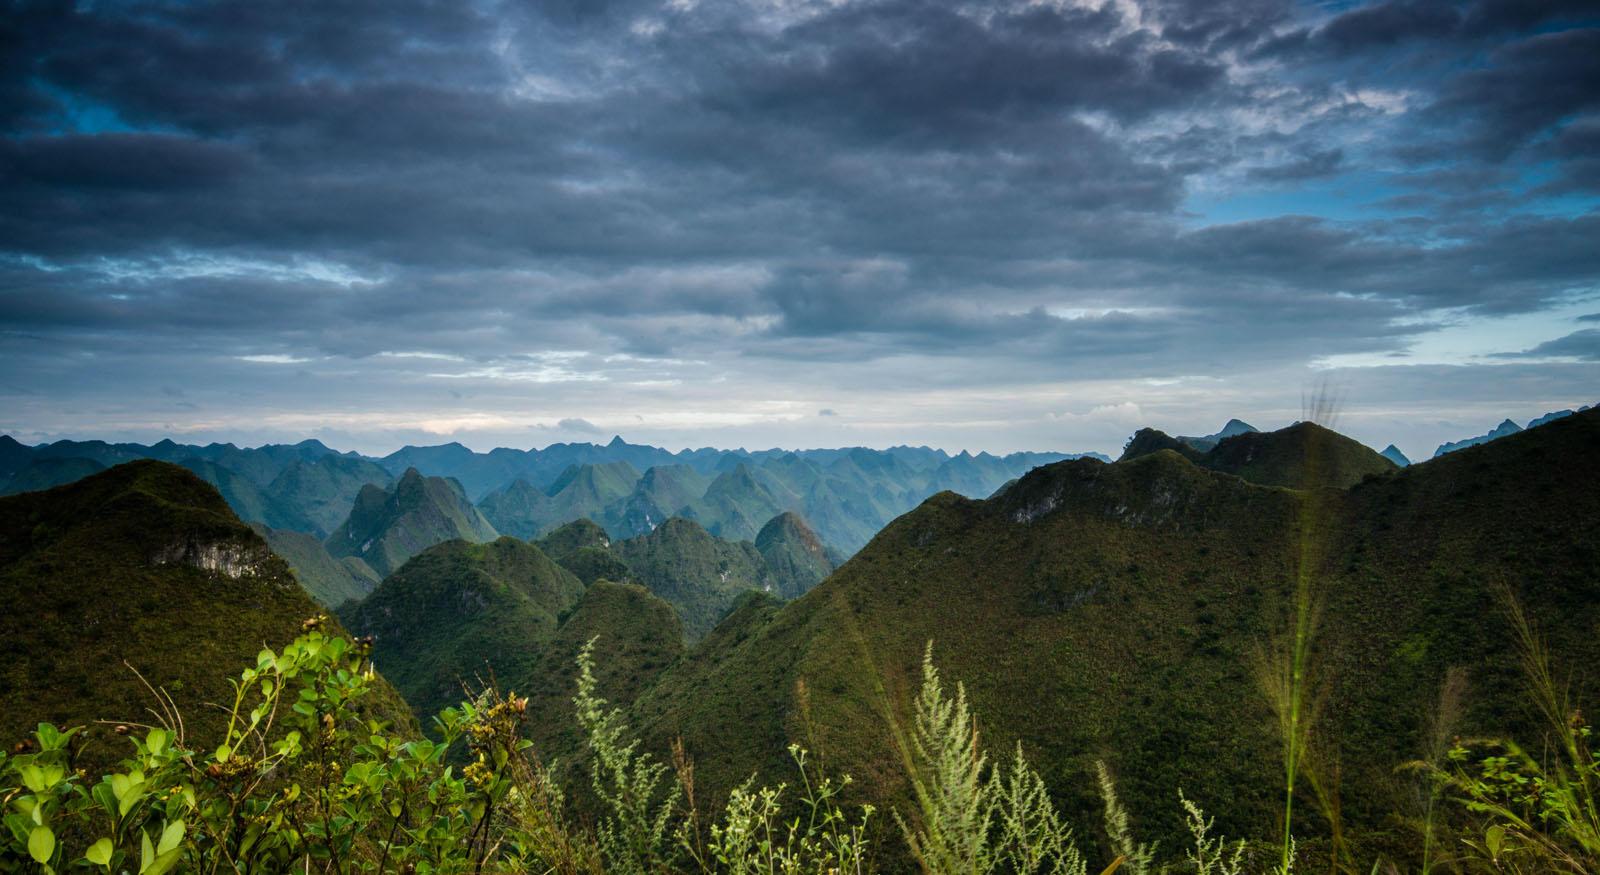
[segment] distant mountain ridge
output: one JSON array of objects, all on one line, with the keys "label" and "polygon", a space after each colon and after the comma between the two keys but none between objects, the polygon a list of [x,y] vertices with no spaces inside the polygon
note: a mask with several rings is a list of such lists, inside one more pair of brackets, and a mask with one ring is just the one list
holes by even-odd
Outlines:
[{"label": "distant mountain ridge", "polygon": [[[608,443],[559,443],[528,451],[501,447],[483,454],[456,443],[425,447],[408,446],[379,459],[338,452],[315,440],[242,449],[232,444],[186,445],[167,439],[152,445],[65,440],[34,448],[0,435],[0,494],[12,480],[16,491],[63,482],[94,470],[89,462],[106,467],[142,457],[184,464],[217,487],[244,521],[326,538],[349,516],[364,485],[392,489],[395,479],[412,467],[425,476],[452,478],[501,532],[534,539],[575,518],[593,518],[619,539],[643,534],[673,516],[691,516],[713,531],[737,539],[751,539],[771,516],[784,511],[800,512],[829,545],[848,554],[859,548],[888,522],[934,493],[948,489],[977,498],[1039,465],[1084,455],[1105,460],[1102,455],[1041,452],[954,454],[926,447],[854,448],[746,451],[705,448],[675,452],[614,438]],[[27,466],[44,459],[82,459],[70,464],[51,462],[24,476]]]},{"label": "distant mountain ridge", "polygon": [[[1494,428],[1483,434],[1439,445],[1433,454],[1434,458],[1472,446],[1476,446],[1523,431],[1524,427],[1520,426],[1514,421],[1507,418]],[[1583,405],[1576,409],[1565,409],[1546,413],[1529,421],[1525,429],[1532,429],[1591,409],[1593,405]]]},{"label": "distant mountain ridge", "polygon": [[436,544],[453,539],[480,542],[496,540],[499,534],[478,509],[468,501],[459,484],[450,479],[424,476],[413,467],[406,470],[391,492],[369,484],[363,487],[348,518],[325,542],[329,554],[335,558],[359,557],[383,578],[397,569],[413,556]]}]

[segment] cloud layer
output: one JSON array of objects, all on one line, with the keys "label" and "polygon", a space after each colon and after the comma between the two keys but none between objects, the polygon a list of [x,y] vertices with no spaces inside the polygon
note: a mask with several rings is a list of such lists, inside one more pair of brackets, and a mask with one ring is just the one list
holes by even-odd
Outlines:
[{"label": "cloud layer", "polygon": [[1491,420],[1592,400],[1600,373],[1592,327],[1600,268],[1600,21],[1586,2],[1376,2],[1336,11],[1278,0],[940,3],[909,0],[257,3],[19,3],[0,23],[0,356],[1,428],[27,437],[204,434],[249,442],[315,431],[367,450],[430,437],[526,445],[615,431],[665,443],[922,443],[991,448],[1113,449],[1137,418],[1178,431],[1207,431],[1231,415],[1289,421],[1306,383],[1331,378],[1379,447],[1391,432],[1434,443]]}]

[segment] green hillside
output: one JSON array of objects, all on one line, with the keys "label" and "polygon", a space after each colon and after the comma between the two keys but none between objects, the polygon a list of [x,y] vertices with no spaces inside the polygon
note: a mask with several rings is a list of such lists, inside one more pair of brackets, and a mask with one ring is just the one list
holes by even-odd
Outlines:
[{"label": "green hillside", "polygon": [[766,521],[790,508],[759,480],[748,465],[741,463],[720,474],[708,487],[704,495],[682,510],[682,515],[697,522],[710,533],[732,541],[752,540]]},{"label": "green hillside", "polygon": [[[218,735],[217,711],[204,705],[232,696],[227,681],[265,645],[278,647],[302,632],[302,622],[320,610],[262,539],[233,514],[216,490],[187,470],[162,462],[137,460],[55,489],[0,499],[0,596],[7,608],[0,615],[0,738],[17,739],[41,720],[74,725],[105,719],[144,721],[155,702],[124,661],[170,693],[182,711],[191,734],[202,739]],[[126,752],[124,742],[110,748],[105,727],[89,726],[90,758]],[[390,691],[385,706],[389,714],[410,721]]]},{"label": "green hillside", "polygon": [[256,483],[242,474],[206,459],[187,457],[177,460],[178,464],[190,470],[217,489],[229,506],[242,521],[280,528],[292,527],[300,524],[303,518],[291,509],[284,510]]},{"label": "green hillside", "polygon": [[677,609],[688,639],[697,640],[712,629],[742,592],[751,589],[770,590],[776,585],[761,555],[749,541],[733,542],[713,536],[696,522],[673,517],[648,534],[616,543],[613,548],[632,571],[635,579]]},{"label": "green hillside", "polygon": [[[1141,429],[1130,441],[1120,460],[1127,461],[1165,450],[1176,452],[1201,467],[1235,475],[1257,484],[1302,488],[1314,485],[1342,488],[1353,486],[1367,476],[1393,472],[1397,467],[1394,462],[1360,443],[1314,423],[1302,422],[1274,432],[1239,431],[1213,442],[1209,439],[1173,438],[1153,429]],[[1210,449],[1198,449],[1195,440],[1210,444]]]},{"label": "green hillside", "polygon": [[528,677],[544,642],[554,636],[561,616],[574,607],[584,592],[583,584],[532,544],[505,536],[485,545],[452,539],[421,552],[384,580],[365,600],[342,607],[339,616],[355,633],[373,635],[373,660],[421,717],[463,699],[463,690],[493,676],[508,686]]},{"label": "green hillside", "polygon": [[538,537],[550,516],[550,499],[543,491],[536,488],[523,479],[518,478],[503,488],[490,493],[478,502],[477,506],[484,516],[499,532],[526,540],[531,540]]},{"label": "green hillside", "polygon": [[[795,602],[738,619],[736,636],[720,628],[639,699],[634,714],[657,749],[682,736],[705,786],[727,790],[757,770],[769,782],[785,777],[782,749],[795,738],[826,754],[831,768],[855,774],[861,796],[892,799],[904,791],[902,768],[887,725],[903,719],[923,647],[931,639],[945,677],[965,681],[991,752],[1022,742],[1077,823],[1095,822],[1093,759],[1108,759],[1142,834],[1175,840],[1182,832],[1174,794],[1180,788],[1203,804],[1227,834],[1271,837],[1281,804],[1278,725],[1258,679],[1290,625],[1297,574],[1304,567],[1318,606],[1311,680],[1317,694],[1317,736],[1326,762],[1338,762],[1338,791],[1346,824],[1366,836],[1393,829],[1392,813],[1416,813],[1417,787],[1394,767],[1423,753],[1425,730],[1448,668],[1464,670],[1468,689],[1454,732],[1527,731],[1506,624],[1496,608],[1498,586],[1511,586],[1549,637],[1559,666],[1600,664],[1600,473],[1600,414],[1589,413],[1373,478],[1344,491],[1271,488],[1197,466],[1176,452],[1158,451],[1111,465],[1075,460],[1036,469],[991,502],[940,494],[894,523],[826,581]],[[1340,470],[1317,455],[1342,451],[1321,429],[1301,428],[1279,438],[1306,442],[1288,455]],[[1593,702],[1600,677],[1573,675],[1573,696]],[[1304,799],[1306,834],[1324,829]]]},{"label": "green hillside", "polygon": [[777,595],[785,599],[799,597],[829,575],[841,561],[840,557],[828,548],[799,515],[788,511],[775,517],[764,525],[754,541],[754,545],[765,561],[771,575]]},{"label": "green hillside", "polygon": [[[572,701],[576,691],[576,666],[579,650],[591,639],[597,639],[596,653],[601,655],[595,667],[600,695],[618,706],[627,706],[685,652],[683,627],[673,607],[640,585],[600,581],[590,585],[553,637],[543,645],[538,662],[525,677],[502,680],[530,698],[529,711],[540,716],[530,723],[537,750],[548,759],[581,762],[581,737]],[[582,783],[582,774],[574,769],[571,773]]]},{"label": "green hillside", "polygon": [[324,538],[338,527],[347,517],[357,494],[368,484],[387,489],[395,482],[390,474],[375,463],[359,457],[338,455],[330,453],[312,461],[298,460],[285,467],[267,486],[265,491],[279,507],[294,514],[292,528]]},{"label": "green hillside", "polygon": [[631,537],[648,532],[703,495],[709,485],[709,481],[689,465],[667,465],[650,467],[639,480],[629,496],[606,510],[606,525],[610,531],[620,537]]},{"label": "green hillside", "polygon": [[408,469],[390,492],[368,483],[360,489],[347,519],[326,541],[327,550],[335,559],[351,556],[362,559],[381,576],[387,576],[413,556],[435,544],[454,539],[485,543],[498,537],[496,530],[467,499],[460,486],[453,481],[435,477],[424,477],[414,469]]},{"label": "green hillside", "polygon": [[579,519],[561,526],[539,541],[539,545],[545,552],[586,584],[591,584],[598,580],[621,582],[631,580],[634,575],[624,560],[612,548],[612,540],[599,525],[587,519]]},{"label": "green hillside", "polygon": [[265,540],[272,551],[284,560],[297,580],[316,601],[328,609],[337,608],[349,600],[361,600],[379,584],[379,577],[364,561],[356,557],[336,559],[329,554],[321,541],[306,533],[272,528],[256,523],[250,526]]}]

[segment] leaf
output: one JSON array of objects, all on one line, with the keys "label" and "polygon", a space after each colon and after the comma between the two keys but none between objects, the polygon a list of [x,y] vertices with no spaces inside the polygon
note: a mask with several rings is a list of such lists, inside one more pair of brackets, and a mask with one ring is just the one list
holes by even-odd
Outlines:
[{"label": "leaf", "polygon": [[25,785],[33,793],[42,793],[50,786],[46,783],[44,771],[36,765],[29,764],[21,767],[19,771]]},{"label": "leaf", "polygon": [[182,847],[158,855],[149,867],[141,870],[141,875],[162,875],[174,866],[182,856]]},{"label": "leaf", "polygon": [[101,838],[92,845],[86,852],[86,859],[97,865],[108,867],[114,850],[113,844],[110,838]]},{"label": "leaf", "polygon": [[141,828],[141,861],[140,872],[143,873],[153,864],[155,856],[154,847],[147,832]]},{"label": "leaf", "polygon": [[164,751],[166,747],[168,739],[168,735],[165,730],[157,728],[151,730],[148,736],[146,744],[149,751],[152,755],[158,755]]},{"label": "leaf", "polygon": [[164,854],[179,845],[185,835],[185,825],[183,820],[179,819],[167,825],[164,830],[157,846],[157,854]]},{"label": "leaf", "polygon": [[1492,825],[1485,830],[1485,842],[1492,858],[1497,860],[1503,847],[1505,835],[1505,831],[1503,827],[1496,825]]},{"label": "leaf", "polygon": [[47,864],[53,855],[56,847],[56,840],[52,830],[47,826],[39,825],[34,827],[29,836],[28,845],[29,854],[35,861],[41,864]]}]

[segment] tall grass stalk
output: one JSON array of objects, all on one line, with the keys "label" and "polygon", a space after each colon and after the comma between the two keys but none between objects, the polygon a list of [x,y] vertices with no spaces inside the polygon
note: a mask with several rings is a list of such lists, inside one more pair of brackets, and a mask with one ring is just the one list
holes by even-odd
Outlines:
[{"label": "tall grass stalk", "polygon": [[[1326,539],[1325,528],[1331,509],[1319,484],[1329,449],[1316,433],[1308,438],[1304,468],[1306,480],[1298,498],[1298,535],[1294,553],[1294,586],[1289,621],[1283,636],[1262,659],[1258,679],[1276,718],[1280,738],[1283,785],[1283,810],[1280,833],[1279,872],[1287,875],[1294,862],[1294,803],[1301,779],[1310,768],[1309,754],[1316,720],[1313,675],[1314,648],[1320,612],[1319,574]],[[1303,399],[1303,420],[1320,425],[1331,425],[1339,403],[1324,385]],[[1337,820],[1336,788],[1319,784],[1316,794],[1331,822]]]}]

